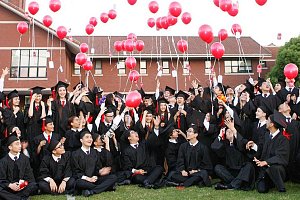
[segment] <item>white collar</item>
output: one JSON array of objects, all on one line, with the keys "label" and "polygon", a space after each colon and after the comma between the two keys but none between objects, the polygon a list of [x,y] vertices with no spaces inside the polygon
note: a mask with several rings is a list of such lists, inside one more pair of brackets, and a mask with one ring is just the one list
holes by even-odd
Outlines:
[{"label": "white collar", "polygon": [[61,159],[61,155],[58,157],[53,154],[52,153],[52,157],[56,163],[57,161],[58,163],[58,158],[60,160]]},{"label": "white collar", "polygon": [[267,122],[267,120],[263,120],[265,121],[260,122],[262,121],[259,121],[260,125],[260,127],[264,126]]},{"label": "white collar", "polygon": [[71,128],[72,131],[77,132],[77,131],[79,132],[83,129],[77,128],[79,129]]},{"label": "white collar", "polygon": [[265,97],[269,97],[270,93],[263,93],[261,94],[264,98],[265,95],[268,95]]},{"label": "white collar", "polygon": [[130,144],[132,147],[136,149],[136,145],[139,146],[139,143],[135,143],[137,144]]},{"label": "white collar", "polygon": [[99,152],[101,152],[103,148],[103,147],[98,148],[94,147],[94,149],[95,149]]},{"label": "white collar", "polygon": [[19,159],[20,153],[16,154],[18,155],[13,155],[13,154],[9,152],[8,154],[10,158],[14,161],[15,161],[15,157],[17,157],[17,159]]},{"label": "white collar", "polygon": [[293,91],[294,87],[291,87],[286,86],[285,88],[288,92],[290,89],[291,88]]},{"label": "white collar", "polygon": [[104,121],[105,126],[111,126],[111,123],[108,123]]},{"label": "white collar", "polygon": [[[46,140],[48,140],[48,134],[45,132],[43,132],[43,134]],[[50,139],[52,139],[52,131],[50,134]]]},{"label": "white collar", "polygon": [[88,151],[90,152],[90,147],[88,148],[86,148],[82,146],[81,149],[86,155],[87,150]]},{"label": "white collar", "polygon": [[190,141],[189,144],[194,147],[195,146],[197,145],[199,141],[197,140],[193,145]]},{"label": "white collar", "polygon": [[169,139],[169,142],[172,143],[177,144],[178,143],[176,139]]},{"label": "white collar", "polygon": [[277,129],[278,130],[273,133],[270,133],[272,137],[272,139],[277,136],[280,131],[281,130]]}]

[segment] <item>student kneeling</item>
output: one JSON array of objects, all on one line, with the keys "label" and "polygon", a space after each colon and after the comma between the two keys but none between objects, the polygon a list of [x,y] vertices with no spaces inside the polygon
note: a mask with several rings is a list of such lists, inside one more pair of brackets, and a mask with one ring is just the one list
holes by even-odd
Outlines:
[{"label": "student kneeling", "polygon": [[91,133],[87,131],[83,131],[80,135],[80,140],[82,144],[81,148],[73,152],[72,159],[73,168],[74,172],[74,177],[77,179],[75,189],[82,191],[82,196],[89,196],[93,194],[97,194],[102,192],[107,191],[115,190],[115,185],[117,181],[117,177],[114,175],[109,175],[110,171],[107,167],[102,167],[101,160],[99,154],[95,149],[91,148],[93,141]]},{"label": "student kneeling", "polygon": [[44,156],[40,166],[40,175],[39,180],[40,178],[39,184],[38,182],[40,188],[43,193],[54,194],[72,194],[74,191],[75,178],[72,178],[72,173],[70,163],[70,156],[71,156],[70,152],[65,152],[63,144],[56,140],[51,140],[48,149],[53,154]]}]

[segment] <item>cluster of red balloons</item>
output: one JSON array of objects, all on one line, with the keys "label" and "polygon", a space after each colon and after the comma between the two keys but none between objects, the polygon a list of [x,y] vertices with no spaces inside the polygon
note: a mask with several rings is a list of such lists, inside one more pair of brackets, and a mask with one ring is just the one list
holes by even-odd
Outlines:
[{"label": "cluster of red balloons", "polygon": [[130,33],[127,37],[127,39],[122,41],[115,41],[114,44],[114,48],[117,52],[124,51],[132,52],[135,48],[138,51],[142,51],[144,48],[144,42],[141,40],[137,40],[137,36],[133,33]]},{"label": "cluster of red balloons", "polygon": [[180,52],[185,53],[187,51],[188,47],[188,42],[185,40],[182,39],[177,42],[177,47]]},{"label": "cluster of red balloons", "polygon": [[214,4],[218,7],[223,11],[228,13],[229,15],[234,17],[235,16],[238,14],[239,10],[239,6],[238,2],[234,3],[234,2],[231,1],[233,0],[213,0]]},{"label": "cluster of red balloons", "polygon": [[88,60],[88,59],[87,55],[83,52],[82,51],[82,50],[86,52],[87,52],[88,47],[87,44],[83,43],[80,46],[80,48],[81,52],[76,55],[75,60],[75,61],[78,65],[82,66],[83,69],[87,71],[91,70],[93,69],[93,65],[92,61]]},{"label": "cluster of red balloons", "polygon": [[293,79],[297,77],[298,75],[298,68],[295,64],[291,63],[290,63],[286,65],[284,69],[284,73],[285,77],[289,79]]},{"label": "cluster of red balloons", "polygon": [[[171,26],[173,26],[177,23],[178,19],[176,18],[180,16],[182,12],[182,8],[179,2],[172,2],[169,6],[169,14],[166,16],[158,17],[157,19],[151,18],[148,19],[147,23],[150,28],[154,28],[152,27],[156,26],[157,30],[163,29],[167,29]],[[188,24],[191,22],[192,18],[190,13],[188,12],[184,12],[181,17],[181,19],[184,24]],[[148,6],[150,12],[155,13],[159,10],[159,6],[157,2],[155,1],[151,1]]]}]

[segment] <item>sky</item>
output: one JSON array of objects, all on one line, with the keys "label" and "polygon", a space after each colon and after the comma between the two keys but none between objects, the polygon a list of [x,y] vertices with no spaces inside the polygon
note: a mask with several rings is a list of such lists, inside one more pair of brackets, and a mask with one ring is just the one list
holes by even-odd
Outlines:
[{"label": "sky", "polygon": [[[45,15],[49,15],[54,19],[51,28],[55,29],[59,26],[64,26],[71,30],[69,35],[79,35],[88,36],[85,32],[85,28],[92,16],[98,18],[98,23],[93,34],[95,36],[126,36],[130,33],[134,33],[138,36],[167,35],[198,36],[198,30],[201,25],[208,24],[212,27],[214,35],[217,36],[219,30],[223,28],[227,30],[231,37],[230,31],[232,24],[238,23],[242,28],[242,36],[250,36],[262,45],[268,45],[272,43],[276,45],[284,45],[289,39],[300,35],[300,26],[298,25],[300,2],[299,0],[268,0],[264,6],[260,6],[253,0],[239,0],[239,12],[236,17],[232,17],[214,5],[213,0],[176,0],[182,5],[182,11],[191,13],[192,19],[191,23],[186,25],[181,22],[180,16],[176,25],[166,30],[158,30],[148,27],[147,23],[148,17],[156,18],[168,15],[169,4],[175,0],[156,0],[159,5],[159,10],[155,15],[148,10],[148,5],[151,0],[137,0],[136,5],[129,5],[127,0],[61,0],[62,8],[55,13],[50,10],[48,0],[35,0],[39,5],[39,11],[34,17],[41,21]],[[114,7],[117,12],[117,16],[115,20],[110,20],[105,24],[100,21],[100,16],[102,12],[107,12]],[[282,35],[281,40],[277,40],[278,32]],[[27,6],[32,0],[27,0]]]}]

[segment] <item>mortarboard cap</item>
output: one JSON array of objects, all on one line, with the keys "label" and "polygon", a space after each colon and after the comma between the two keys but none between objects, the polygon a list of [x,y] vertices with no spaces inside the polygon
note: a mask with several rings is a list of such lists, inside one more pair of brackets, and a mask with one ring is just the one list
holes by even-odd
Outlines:
[{"label": "mortarboard cap", "polygon": [[149,106],[144,109],[147,111],[147,114],[151,114],[154,115],[155,113],[155,112],[153,108],[154,107]]},{"label": "mortarboard cap", "polygon": [[52,123],[53,122],[52,118],[47,116],[46,118],[45,116],[45,124]]},{"label": "mortarboard cap", "polygon": [[143,97],[144,99],[145,93],[142,87],[140,90],[136,90],[141,94],[142,99]]},{"label": "mortarboard cap", "polygon": [[14,142],[19,140],[19,139],[15,134],[11,134],[10,137],[9,135],[6,141],[7,148],[9,146]]},{"label": "mortarboard cap", "polygon": [[158,99],[158,101],[159,105],[160,103],[164,103],[168,104],[169,103],[167,99],[163,98],[162,98]]},{"label": "mortarboard cap", "polygon": [[155,94],[151,93],[152,94],[147,93],[149,94],[145,94],[144,97],[146,99],[150,99],[154,100],[155,98]]},{"label": "mortarboard cap", "polygon": [[103,92],[103,91],[100,87],[96,86],[93,87],[93,92],[92,90],[93,94],[97,95],[95,94],[102,94]]},{"label": "mortarboard cap", "polygon": [[286,120],[285,116],[276,110],[274,108],[273,114],[269,116],[270,119],[272,123],[276,124],[277,128],[286,128],[287,126]]},{"label": "mortarboard cap", "polygon": [[32,87],[31,90],[32,90],[32,94],[42,94],[42,90],[46,88],[38,86],[37,86],[36,87]]},{"label": "mortarboard cap", "polygon": [[[84,84],[81,80],[80,82],[76,84],[73,88],[74,91],[78,85],[82,85],[80,87],[80,89],[84,87]],[[67,86],[66,85],[66,87],[67,87]]]},{"label": "mortarboard cap", "polygon": [[265,114],[266,112],[266,118],[269,118],[267,117],[271,114],[270,113],[267,107],[263,105],[261,105],[257,108],[260,108]]},{"label": "mortarboard cap", "polygon": [[48,145],[48,149],[51,153],[54,149],[56,149],[57,146],[60,142],[58,140],[52,139],[50,142],[49,147]]},{"label": "mortarboard cap", "polygon": [[190,87],[188,91],[190,93],[194,95],[195,95],[195,89],[191,87]]},{"label": "mortarboard cap", "polygon": [[107,108],[104,113],[104,115],[108,113],[114,113],[114,109],[110,106],[108,107]]},{"label": "mortarboard cap", "polygon": [[66,89],[69,85],[70,84],[60,81],[55,85],[55,89],[57,92],[60,87],[65,87]]},{"label": "mortarboard cap", "polygon": [[122,94],[117,91],[116,90],[113,94],[117,97],[121,99],[123,99],[124,98],[124,94]]},{"label": "mortarboard cap", "polygon": [[189,95],[181,90],[175,95],[176,98],[181,97],[182,97],[186,100],[189,96]]},{"label": "mortarboard cap", "polygon": [[0,92],[0,102],[4,101],[5,99],[5,94],[2,92]]},{"label": "mortarboard cap", "polygon": [[14,90],[9,93],[8,94],[7,96],[9,100],[15,97],[16,97],[20,96],[18,95],[18,91],[16,89]]},{"label": "mortarboard cap", "polygon": [[175,93],[175,89],[172,88],[168,86],[166,86],[165,89],[165,91],[169,91],[171,95],[174,95]]}]

